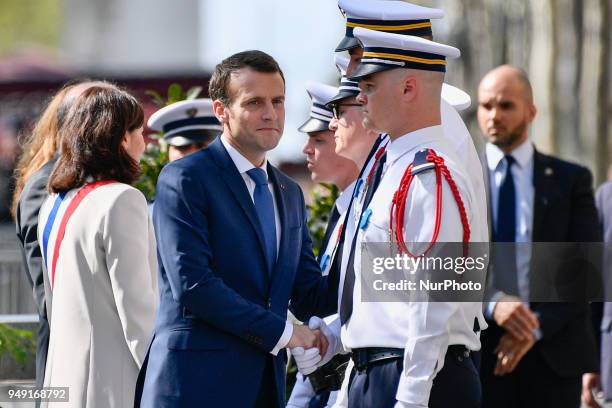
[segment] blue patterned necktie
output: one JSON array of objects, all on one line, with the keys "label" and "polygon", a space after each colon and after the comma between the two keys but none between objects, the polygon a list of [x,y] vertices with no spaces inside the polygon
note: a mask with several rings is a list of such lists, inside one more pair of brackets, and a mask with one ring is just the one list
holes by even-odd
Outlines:
[{"label": "blue patterned necktie", "polygon": [[255,206],[259,219],[264,237],[269,273],[271,273],[275,264],[277,251],[275,216],[273,198],[268,186],[267,174],[262,168],[254,168],[246,172],[256,184],[253,197]]}]

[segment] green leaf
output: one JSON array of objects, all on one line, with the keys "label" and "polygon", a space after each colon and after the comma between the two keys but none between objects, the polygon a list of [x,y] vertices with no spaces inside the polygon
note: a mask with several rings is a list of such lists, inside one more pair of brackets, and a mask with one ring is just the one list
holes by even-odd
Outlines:
[{"label": "green leaf", "polygon": [[33,354],[35,347],[32,332],[27,330],[17,329],[11,326],[4,324],[0,324],[0,356],[7,353],[17,362],[22,365],[24,365],[29,354]]},{"label": "green leaf", "polygon": [[186,100],[190,100],[198,98],[203,89],[201,86],[197,86],[189,89],[186,93]]},{"label": "green leaf", "polygon": [[160,108],[164,106],[165,106],[165,99],[157,92],[153,90],[149,90],[145,91],[145,94],[149,96],[153,99],[154,104]]},{"label": "green leaf", "polygon": [[182,88],[180,84],[177,83],[173,83],[169,86],[168,91],[168,96],[166,104],[167,105],[180,101],[185,99],[185,96],[182,90]]}]

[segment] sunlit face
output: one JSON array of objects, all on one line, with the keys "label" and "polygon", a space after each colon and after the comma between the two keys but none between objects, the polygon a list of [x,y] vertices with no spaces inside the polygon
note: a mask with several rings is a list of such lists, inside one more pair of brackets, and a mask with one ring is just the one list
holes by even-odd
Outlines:
[{"label": "sunlit face", "polygon": [[478,96],[478,122],[481,130],[487,137],[491,143],[508,152],[522,143],[526,139],[528,134],[527,130],[529,125],[535,117],[535,108],[532,102],[526,97],[524,85],[518,80],[499,78],[493,75],[485,78],[479,87]]},{"label": "sunlit face", "polygon": [[136,129],[131,132],[126,132],[122,145],[124,149],[128,154],[134,161],[139,162],[141,157],[144,152],[145,148],[145,143],[143,135],[143,127],[141,127]]},{"label": "sunlit face", "polygon": [[244,67],[231,74],[229,86],[229,93],[231,100],[228,106],[224,107],[226,114],[226,123],[229,133],[230,142],[246,155],[261,155],[277,146],[283,132],[285,115],[285,85],[280,73],[264,73],[255,71],[248,67]]},{"label": "sunlit face", "polygon": [[356,68],[359,64],[363,55],[363,48],[355,48],[350,50],[349,51],[350,59],[349,64],[347,68],[347,76],[350,77],[350,75],[354,72]]},{"label": "sunlit face", "polygon": [[363,116],[362,107],[353,105],[357,103],[356,98],[352,97],[340,101],[337,106],[338,118],[334,118],[331,122],[329,128],[334,132],[335,144],[335,152],[339,155],[349,159],[358,164],[364,162],[378,134],[368,130],[363,127]]},{"label": "sunlit face", "polygon": [[322,131],[308,133],[308,139],[302,150],[307,159],[307,167],[311,174],[311,179],[315,182],[334,182],[339,163],[346,160],[335,153],[335,147],[334,136],[332,132],[327,129]]},{"label": "sunlit face", "polygon": [[363,105],[363,125],[365,128],[375,130],[381,133],[387,132],[391,129],[389,124],[395,120],[393,116],[397,109],[397,102],[402,96],[402,88],[394,76],[396,70],[388,70],[372,74],[360,79],[359,86],[361,91],[356,100]]}]

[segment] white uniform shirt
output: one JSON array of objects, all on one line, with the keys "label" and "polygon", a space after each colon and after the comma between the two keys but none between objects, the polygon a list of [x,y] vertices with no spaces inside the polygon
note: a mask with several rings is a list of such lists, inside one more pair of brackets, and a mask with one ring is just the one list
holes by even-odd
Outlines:
[{"label": "white uniform shirt", "polygon": [[[339,213],[338,221],[321,258],[323,260],[325,255],[331,256],[322,271],[323,275],[327,275],[333,262],[334,257],[337,252],[337,247],[339,236],[340,227],[344,223],[346,215],[355,186],[355,181],[344,190],[340,194],[335,203],[337,209]],[[307,408],[310,400],[316,395],[309,380],[299,373],[289,400],[287,403],[287,408]],[[331,407],[335,402],[338,391],[331,391],[326,407]],[[326,323],[329,323],[337,318],[338,314],[334,314],[325,318]]]},{"label": "white uniform shirt", "polygon": [[[454,344],[464,345],[473,351],[480,348],[479,337],[473,332],[474,318],[482,320],[482,304],[478,302],[361,302],[361,243],[373,243],[388,242],[389,212],[392,197],[397,188],[406,168],[413,162],[415,153],[424,148],[431,148],[444,158],[462,197],[471,229],[471,242],[488,242],[488,229],[485,215],[475,213],[477,200],[473,180],[452,147],[448,145],[441,126],[434,126],[406,134],[390,143],[387,149],[387,158],[381,182],[369,206],[372,213],[366,228],[358,230],[354,269],[356,275],[353,296],[353,310],[351,318],[341,331],[342,342],[346,348],[382,347],[405,348],[404,369],[401,375],[396,398],[409,404],[426,406],[434,377],[443,365],[447,347]],[[435,172],[425,172],[414,178],[407,200],[404,229],[404,239],[408,244],[429,242],[433,234],[435,213]],[[464,233],[457,206],[447,182],[443,180],[442,223],[437,242],[461,242]]]},{"label": "white uniform shirt", "polygon": [[[351,204],[349,199],[350,206],[347,210],[345,221],[345,236],[343,244],[343,254],[340,267],[340,284],[338,290],[338,306],[339,308],[342,297],[344,277],[345,277],[351,246],[361,212],[366,192],[367,179],[376,161],[374,154],[365,165],[361,176],[354,184],[352,190],[352,195],[355,196]],[[390,140],[388,135],[381,135],[382,139],[378,149],[388,146]]]}]

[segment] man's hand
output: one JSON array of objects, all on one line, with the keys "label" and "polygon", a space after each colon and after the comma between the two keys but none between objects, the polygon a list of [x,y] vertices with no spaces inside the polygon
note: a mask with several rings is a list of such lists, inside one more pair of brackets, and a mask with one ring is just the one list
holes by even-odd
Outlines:
[{"label": "man's hand", "polygon": [[[322,357],[328,353],[329,346],[329,342],[327,338],[319,328],[320,324],[313,324],[312,327],[298,325],[294,325],[294,329],[293,334],[287,346],[290,350],[296,362],[298,369],[303,375],[307,375],[315,371],[321,364]],[[311,321],[316,322],[318,318],[312,318]],[[324,327],[327,331],[327,326]]]},{"label": "man's hand", "polygon": [[535,343],[535,339],[532,334],[525,339],[519,340],[510,333],[506,333],[501,339],[495,351],[497,355],[497,363],[494,370],[494,374],[499,376],[511,373],[516,367],[525,354],[532,348]]},{"label": "man's hand", "polygon": [[582,379],[582,391],[581,400],[583,404],[589,407],[594,408],[602,408],[597,402],[593,394],[597,393],[601,390],[600,375],[597,373],[584,373]]},{"label": "man's hand", "polygon": [[287,345],[290,350],[297,347],[301,347],[304,349],[317,348],[322,356],[326,353],[328,346],[328,342],[326,338],[320,330],[312,330],[307,326],[294,324],[292,336]]},{"label": "man's hand", "polygon": [[539,321],[536,315],[515,296],[506,295],[497,301],[493,313],[493,317],[497,324],[505,329],[517,339],[524,341],[533,336],[533,330],[539,327]]},{"label": "man's hand", "polygon": [[[309,321],[309,328],[312,330],[320,330],[328,342],[328,346],[326,350],[321,352],[322,359],[318,364],[319,367],[325,364],[331,360],[333,356],[341,351],[342,345],[339,336],[334,332],[332,328],[327,325],[323,319],[313,316]],[[333,325],[340,322],[338,317],[338,319],[331,323]],[[337,329],[339,332],[339,325]]]}]

